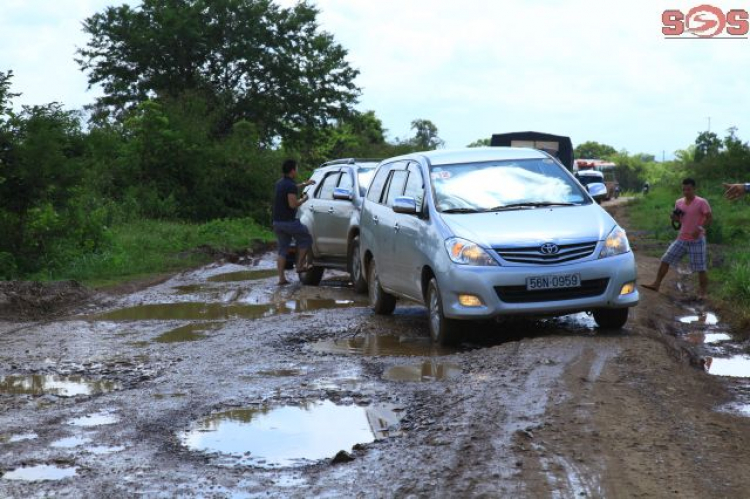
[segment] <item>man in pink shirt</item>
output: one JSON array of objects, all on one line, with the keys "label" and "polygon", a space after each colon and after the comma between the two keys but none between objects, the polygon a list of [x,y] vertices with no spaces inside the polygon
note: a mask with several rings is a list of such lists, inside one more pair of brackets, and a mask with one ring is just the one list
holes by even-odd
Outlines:
[{"label": "man in pink shirt", "polygon": [[681,226],[678,237],[669,247],[662,258],[655,281],[651,284],[644,284],[643,287],[657,292],[671,265],[677,264],[687,253],[689,257],[690,269],[699,274],[699,296],[704,297],[707,292],[708,283],[707,272],[707,247],[705,237],[705,228],[709,226],[712,220],[712,215],[709,203],[695,193],[696,185],[694,179],[688,178],[682,181],[683,198],[677,200],[672,217],[673,222],[680,222]]}]

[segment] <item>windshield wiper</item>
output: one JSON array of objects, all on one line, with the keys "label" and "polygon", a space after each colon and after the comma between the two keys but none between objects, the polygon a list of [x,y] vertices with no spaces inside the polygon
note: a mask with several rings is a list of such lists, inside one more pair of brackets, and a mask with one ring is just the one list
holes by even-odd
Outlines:
[{"label": "windshield wiper", "polygon": [[442,210],[442,213],[450,214],[459,213],[476,213],[480,212],[480,210],[473,208],[451,208],[453,209],[448,209]]},{"label": "windshield wiper", "polygon": [[560,206],[575,206],[575,203],[555,202],[523,202],[519,203],[513,203],[505,205],[502,205],[487,209],[488,212],[510,210],[521,208],[535,208],[539,207]]}]

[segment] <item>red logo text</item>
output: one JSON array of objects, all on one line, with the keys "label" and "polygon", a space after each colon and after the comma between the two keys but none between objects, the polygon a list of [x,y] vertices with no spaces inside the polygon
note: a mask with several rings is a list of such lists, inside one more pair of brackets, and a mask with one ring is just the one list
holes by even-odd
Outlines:
[{"label": "red logo text", "polygon": [[744,9],[733,9],[726,12],[715,6],[704,4],[695,7],[686,12],[677,9],[665,10],[662,15],[662,21],[663,25],[662,32],[666,37],[673,37],[692,36],[700,38],[746,38],[750,30],[750,13]]}]

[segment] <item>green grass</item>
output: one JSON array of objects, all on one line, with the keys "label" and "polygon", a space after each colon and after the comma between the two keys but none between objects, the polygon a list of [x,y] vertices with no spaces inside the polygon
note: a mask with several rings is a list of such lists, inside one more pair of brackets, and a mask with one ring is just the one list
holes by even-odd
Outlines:
[{"label": "green grass", "polygon": [[236,252],[248,249],[254,242],[265,242],[273,239],[272,233],[249,219],[214,220],[204,224],[143,220],[113,227],[110,231],[111,241],[107,249],[98,253],[84,254],[70,262],[65,268],[52,274],[32,276],[37,279],[50,280],[73,279],[94,287],[118,284],[155,275],[179,271],[206,263],[211,260],[211,255],[199,248],[209,248],[226,252]]}]

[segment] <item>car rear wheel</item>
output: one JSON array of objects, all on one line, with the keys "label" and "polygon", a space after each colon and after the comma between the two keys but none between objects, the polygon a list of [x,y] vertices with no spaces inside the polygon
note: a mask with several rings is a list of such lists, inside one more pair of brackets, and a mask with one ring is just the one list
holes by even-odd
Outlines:
[{"label": "car rear wheel", "polygon": [[459,321],[449,319],[444,316],[443,309],[442,300],[436,278],[433,277],[428,284],[427,297],[427,303],[429,315],[429,328],[432,341],[442,345],[456,344],[460,338],[459,325]]},{"label": "car rear wheel", "polygon": [[318,286],[322,279],[325,268],[321,267],[311,265],[313,260],[312,250],[308,250],[305,260],[305,262],[301,262],[302,268],[307,267],[309,270],[305,272],[299,272],[299,279],[302,284],[312,286]]},{"label": "car rear wheel", "polygon": [[359,294],[365,294],[368,290],[368,285],[363,272],[360,256],[360,245],[359,236],[355,236],[352,240],[348,266],[350,271],[350,277],[354,285],[355,292]]},{"label": "car rear wheel", "polygon": [[599,327],[603,329],[619,329],[623,327],[627,321],[629,313],[629,308],[619,308],[617,309],[598,309],[593,311],[593,317]]},{"label": "car rear wheel", "polygon": [[396,304],[396,298],[383,290],[380,284],[375,262],[373,259],[368,266],[368,287],[370,303],[375,313],[381,315],[389,315],[394,311]]}]

